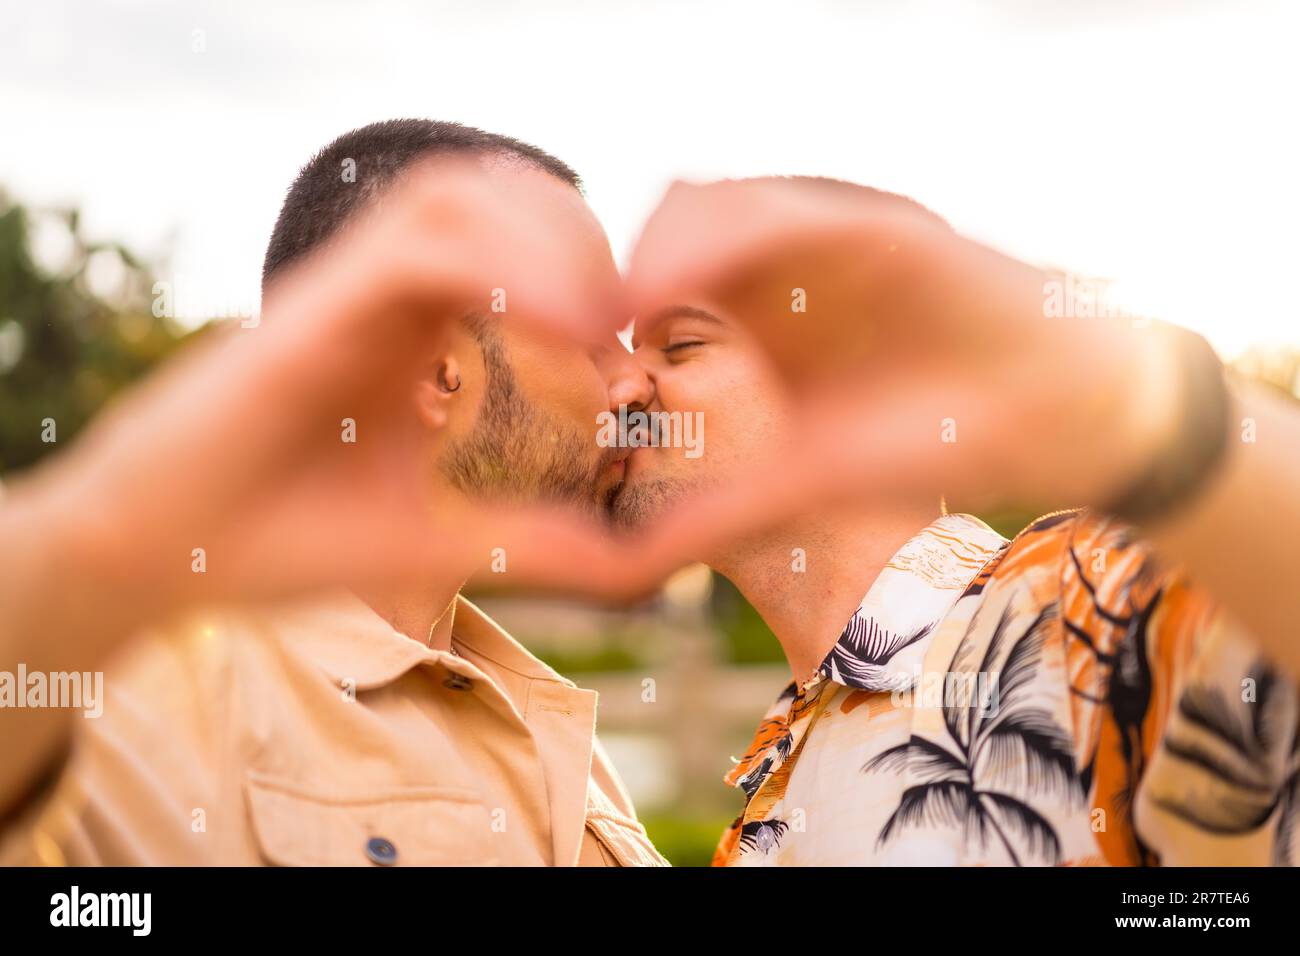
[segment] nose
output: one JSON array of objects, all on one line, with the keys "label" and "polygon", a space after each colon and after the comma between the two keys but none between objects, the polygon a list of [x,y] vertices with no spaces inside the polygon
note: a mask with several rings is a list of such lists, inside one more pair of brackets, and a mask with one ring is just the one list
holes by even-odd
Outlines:
[{"label": "nose", "polygon": [[631,411],[642,410],[651,404],[654,398],[654,384],[644,369],[631,353],[619,341],[602,348],[597,357],[597,363],[607,384],[610,408],[613,412],[625,405]]}]

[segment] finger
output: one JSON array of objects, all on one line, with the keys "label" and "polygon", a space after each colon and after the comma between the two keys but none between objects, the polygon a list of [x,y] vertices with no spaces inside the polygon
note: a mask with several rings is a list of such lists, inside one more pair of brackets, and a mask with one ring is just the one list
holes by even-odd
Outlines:
[{"label": "finger", "polygon": [[569,595],[611,604],[631,604],[651,596],[672,571],[688,561],[674,554],[651,554],[643,549],[640,542],[612,530],[607,523],[572,510],[535,507],[494,514],[486,532],[475,539],[487,549],[479,552],[480,563],[471,579],[476,588]]},{"label": "finger", "polygon": [[608,250],[577,243],[556,241],[556,223],[592,215],[578,195],[562,189],[558,194],[506,178],[492,177],[479,162],[436,159],[414,167],[388,195],[383,208],[409,213],[410,221],[398,225],[418,241],[408,243],[402,280],[411,284],[406,294],[433,295],[435,305],[449,288],[457,291],[467,309],[511,315],[579,341],[598,341],[627,322],[621,287]]}]

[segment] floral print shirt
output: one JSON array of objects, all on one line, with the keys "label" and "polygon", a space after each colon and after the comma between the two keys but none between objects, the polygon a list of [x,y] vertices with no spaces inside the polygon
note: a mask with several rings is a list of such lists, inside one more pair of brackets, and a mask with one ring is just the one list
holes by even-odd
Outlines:
[{"label": "floral print shirt", "polygon": [[1129,529],[1103,517],[1073,510],[1040,517],[1010,542],[970,515],[945,514],[906,543],[884,567],[816,674],[801,685],[791,684],[765,716],[748,751],[725,778],[746,797],[745,810],[721,838],[714,865],[1289,865],[1300,861],[1300,712],[1296,687],[1259,656],[1248,639],[1176,570],[1160,565]]}]

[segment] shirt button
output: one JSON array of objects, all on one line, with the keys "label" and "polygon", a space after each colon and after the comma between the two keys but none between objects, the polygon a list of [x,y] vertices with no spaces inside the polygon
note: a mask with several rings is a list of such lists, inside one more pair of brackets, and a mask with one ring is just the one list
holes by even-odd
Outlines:
[{"label": "shirt button", "polygon": [[453,673],[450,677],[443,682],[443,686],[453,690],[468,690],[472,688],[472,682],[468,679],[461,675]]},{"label": "shirt button", "polygon": [[395,845],[387,839],[382,837],[373,837],[368,840],[366,846],[366,855],[371,862],[383,866],[387,866],[395,864],[397,860],[397,851]]}]

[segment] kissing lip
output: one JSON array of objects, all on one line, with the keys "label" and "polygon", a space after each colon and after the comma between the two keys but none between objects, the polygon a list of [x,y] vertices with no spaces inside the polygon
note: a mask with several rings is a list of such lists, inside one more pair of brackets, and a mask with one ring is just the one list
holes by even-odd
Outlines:
[{"label": "kissing lip", "polygon": [[646,447],[627,448],[625,471],[627,477],[631,478],[634,473],[644,470],[647,466],[647,456],[653,449]]},{"label": "kissing lip", "polygon": [[615,481],[621,484],[626,477],[628,465],[627,461],[632,450],[631,448],[618,448],[611,450],[611,454],[606,457],[602,470],[602,475],[608,475]]}]

